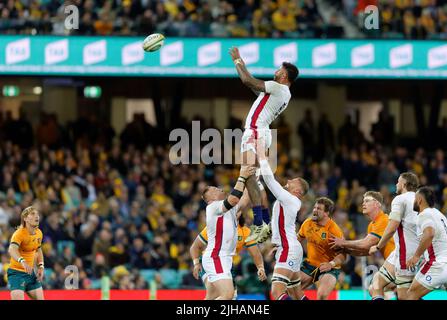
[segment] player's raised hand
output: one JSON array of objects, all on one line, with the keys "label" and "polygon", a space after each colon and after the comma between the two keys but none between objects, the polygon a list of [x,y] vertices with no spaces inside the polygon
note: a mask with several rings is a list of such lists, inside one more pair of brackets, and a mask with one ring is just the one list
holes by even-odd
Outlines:
[{"label": "player's raised hand", "polygon": [[265,271],[265,269],[263,268],[259,268],[257,272],[258,278],[261,281],[265,281],[267,278]]},{"label": "player's raised hand", "polygon": [[244,178],[247,178],[256,173],[256,167],[251,166],[243,165],[240,170],[240,176]]},{"label": "player's raised hand", "polygon": [[194,265],[193,275],[195,279],[199,280],[199,274],[202,270],[202,266],[201,263],[198,263]]},{"label": "player's raised hand", "polygon": [[233,61],[237,59],[241,59],[239,51],[237,47],[231,47],[229,51],[230,54]]}]

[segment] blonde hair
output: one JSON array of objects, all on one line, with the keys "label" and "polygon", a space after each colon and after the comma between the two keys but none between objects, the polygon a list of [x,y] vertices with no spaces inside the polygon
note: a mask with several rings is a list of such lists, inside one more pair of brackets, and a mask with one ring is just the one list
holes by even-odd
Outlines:
[{"label": "blonde hair", "polygon": [[21,227],[25,228],[26,227],[26,223],[25,220],[28,215],[34,212],[37,212],[37,209],[32,206],[29,206],[22,211],[21,216]]}]

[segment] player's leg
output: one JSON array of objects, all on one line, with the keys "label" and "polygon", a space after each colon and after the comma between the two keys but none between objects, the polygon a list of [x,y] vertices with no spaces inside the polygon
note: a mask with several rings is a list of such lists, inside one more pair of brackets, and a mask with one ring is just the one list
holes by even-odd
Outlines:
[{"label": "player's leg", "polygon": [[409,277],[401,276],[396,276],[397,292],[398,301],[399,300],[407,300],[406,295],[407,297],[407,293],[411,285],[414,278],[414,277],[407,276]]},{"label": "player's leg", "polygon": [[11,298],[11,300],[24,300],[25,297],[24,292],[25,291],[19,290],[12,290],[10,294]]},{"label": "player's leg", "polygon": [[[256,176],[252,175],[246,180],[246,186],[252,205],[252,209],[254,217],[250,236],[246,240],[247,242],[254,241],[258,241],[261,235],[267,233],[269,230],[267,225],[263,221],[263,213],[261,204],[262,202],[261,191]],[[250,129],[246,129],[242,138],[241,149],[242,165],[253,165],[257,166],[257,160],[255,146],[257,135],[256,131]]]},{"label": "player's leg", "polygon": [[291,281],[291,279],[294,273],[293,271],[288,269],[282,268],[277,268],[275,265],[274,272],[272,278],[272,282],[271,293],[274,300],[293,300],[288,294],[287,286]]},{"label": "player's leg", "polygon": [[215,300],[218,296],[218,292],[213,283],[209,282],[206,276],[203,278],[202,279],[205,285],[206,291],[205,301],[206,300]]},{"label": "player's leg", "polygon": [[24,272],[19,271],[12,269],[8,269],[7,273],[8,279],[8,285],[11,291],[10,296],[11,296],[11,300],[25,300],[25,296],[27,277],[29,275]]},{"label": "player's leg", "polygon": [[287,291],[288,295],[292,297],[295,300],[302,300],[305,295],[304,294],[303,290],[301,289],[301,285],[300,272],[295,272],[297,273],[293,273],[292,278],[288,285],[287,286]]},{"label": "player's leg", "polygon": [[375,275],[374,275],[372,283],[370,287],[370,294],[373,300],[384,300],[384,295],[385,287],[389,286],[390,284],[395,282],[395,270],[394,266],[390,261],[386,260],[383,265]]},{"label": "player's leg", "polygon": [[408,291],[405,296],[402,300],[418,300],[424,296],[432,291],[432,289],[430,289],[421,284],[417,279],[414,279]]},{"label": "player's leg", "polygon": [[336,288],[335,287],[337,280],[336,276],[330,273],[325,273],[320,276],[317,287],[317,300],[327,300],[332,291]]},{"label": "player's leg", "polygon": [[232,300],[234,293],[234,288],[232,279],[220,279],[222,280],[218,280],[213,283],[216,288],[217,288],[218,296],[215,300]]},{"label": "player's leg", "polygon": [[44,300],[44,293],[42,287],[38,288],[33,290],[27,291],[28,296],[32,299],[35,300]]}]

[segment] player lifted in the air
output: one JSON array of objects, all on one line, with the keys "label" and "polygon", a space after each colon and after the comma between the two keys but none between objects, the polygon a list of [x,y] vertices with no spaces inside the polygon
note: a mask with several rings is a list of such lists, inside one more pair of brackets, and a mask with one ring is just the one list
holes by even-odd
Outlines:
[{"label": "player lifted in the air", "polygon": [[206,280],[213,285],[217,293],[216,300],[231,300],[234,294],[234,290],[231,271],[232,265],[232,256],[235,254],[237,241],[237,213],[240,207],[247,205],[249,202],[248,196],[242,199],[246,181],[255,171],[255,167],[241,166],[240,175],[234,188],[231,193],[227,196],[224,191],[216,187],[207,187],[202,194],[202,198],[207,203],[206,212],[206,223],[208,238],[208,244],[202,259],[202,265],[204,270],[208,276]]},{"label": "player lifted in the air", "polygon": [[[265,81],[254,78],[248,71],[242,58],[241,57],[237,48],[233,46],[230,50],[231,57],[235,65],[240,78],[244,84],[255,92],[258,96],[251,108],[246,119],[244,132],[241,143],[241,155],[243,164],[255,165],[256,159],[255,140],[261,137],[265,142],[265,149],[269,148],[272,142],[272,138],[269,126],[286,108],[291,97],[290,87],[297,77],[299,73],[296,66],[287,62],[283,62],[280,68],[275,72],[273,81]],[[270,231],[269,225],[270,219],[268,209],[264,207],[264,212],[261,203],[261,192],[254,175],[247,182],[247,187],[253,207],[254,216],[252,234],[246,241],[265,241]]]},{"label": "player lifted in the air", "polygon": [[435,196],[433,190],[427,187],[422,187],[416,192],[414,204],[414,210],[418,212],[417,221],[417,225],[418,237],[420,237],[420,242],[414,254],[406,263],[408,268],[414,268],[418,265],[422,255],[425,257],[425,262],[418,271],[405,298],[408,300],[417,300],[434,290],[438,289],[443,285],[447,283],[447,218],[438,209],[434,208],[435,202]]},{"label": "player lifted in the air", "polygon": [[276,200],[274,203],[272,211],[272,242],[277,248],[275,259],[276,261],[272,278],[272,295],[275,300],[293,300],[288,293],[300,285],[300,267],[303,256],[303,249],[296,236],[296,221],[297,215],[301,207],[301,202],[303,198],[307,193],[309,189],[309,185],[307,181],[301,178],[297,178],[287,181],[286,186],[282,187],[275,179],[265,154],[265,143],[261,137],[257,142],[256,149],[262,175],[267,188],[271,191]]},{"label": "player lifted in the air", "polygon": [[[393,199],[389,216],[388,224],[378,244],[372,247],[369,253],[372,254],[382,249],[394,235],[395,251],[394,265],[395,269],[395,281],[397,288],[398,299],[405,299],[408,290],[417,271],[417,268],[410,268],[406,265],[406,261],[413,256],[418,245],[417,226],[416,227],[417,212],[413,210],[415,195],[419,182],[418,178],[414,173],[408,172],[400,174],[396,186],[397,196]],[[377,283],[373,283],[373,299],[378,300],[382,298],[381,294],[382,288],[388,283],[382,276]]]}]

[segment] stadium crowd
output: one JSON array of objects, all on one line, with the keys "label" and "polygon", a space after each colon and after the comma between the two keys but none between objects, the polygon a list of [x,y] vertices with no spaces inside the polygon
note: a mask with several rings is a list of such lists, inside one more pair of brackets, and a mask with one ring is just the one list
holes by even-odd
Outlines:
[{"label": "stadium crowd", "polygon": [[[339,8],[338,12],[323,19],[315,0],[234,0],[230,1],[188,0],[73,0],[69,1],[55,0],[1,0],[0,5],[0,32],[5,34],[102,35],[146,35],[156,32],[161,32],[167,36],[210,37],[237,37],[340,38],[346,34],[339,18],[344,15],[368,35],[374,37],[423,39],[432,38],[445,39],[447,35],[447,0],[328,0],[334,7]],[[369,4],[379,7],[380,25],[379,30],[365,30],[365,9]],[[65,29],[65,20],[73,11],[64,9],[69,5],[75,5],[79,13],[78,28],[71,30]]]},{"label": "stadium crowd", "polygon": [[[6,288],[6,271],[9,261],[7,250],[12,233],[19,224],[21,210],[33,203],[41,214],[41,228],[44,234],[43,246],[46,270],[44,288],[64,288],[65,268],[74,264],[79,270],[79,289],[98,288],[103,275],[110,275],[112,288],[130,289],[147,288],[151,279],[159,288],[202,287],[201,283],[192,277],[189,246],[205,224],[205,204],[201,199],[201,193],[207,184],[214,184],[229,190],[238,174],[238,167],[218,165],[172,165],[169,158],[169,147],[159,138],[166,135],[150,125],[140,114],[117,137],[122,143],[113,143],[114,130],[107,126],[99,126],[95,117],[85,115],[66,126],[61,126],[54,115],[43,114],[41,122],[34,131],[24,115],[15,121],[10,115],[0,119],[0,287]],[[315,197],[328,196],[335,200],[337,207],[333,218],[342,228],[347,239],[361,238],[365,233],[367,221],[361,214],[362,195],[367,190],[380,190],[385,197],[385,212],[389,212],[389,207],[399,173],[410,170],[418,174],[422,184],[435,186],[443,213],[447,211],[447,166],[445,152],[439,148],[432,153],[419,147],[416,151],[398,146],[394,148],[392,118],[384,111],[379,121],[372,126],[373,144],[363,138],[357,126],[348,120],[335,135],[328,118],[323,115],[317,125],[313,125],[312,114],[308,111],[305,118],[298,126],[297,134],[305,141],[303,152],[311,156],[300,158],[285,151],[290,149],[289,134],[283,139],[279,137],[277,176],[283,183],[287,177],[303,176],[311,182],[311,191],[299,215],[299,224],[310,214]],[[243,292],[268,292],[266,285],[256,281],[256,270],[245,252],[236,262],[236,273]],[[361,264],[359,258],[350,258],[344,267],[337,289],[361,285]],[[268,242],[260,246],[266,262],[266,272],[271,274],[273,257],[268,255],[271,247]],[[282,118],[275,123],[280,132],[290,132]],[[447,141],[447,125],[441,133],[440,143]],[[375,258],[369,258],[371,263],[382,263]],[[306,140],[308,136],[316,136],[316,140]],[[249,212],[246,222],[251,224]]]},{"label": "stadium crowd", "polygon": [[[361,0],[357,1],[353,0],[343,0],[344,10],[349,18],[353,21],[357,21],[358,26],[368,34],[374,37],[392,38],[421,39],[447,39],[447,0]],[[380,26],[379,30],[366,30],[364,26],[365,8],[370,5],[378,6],[380,18]]]}]

